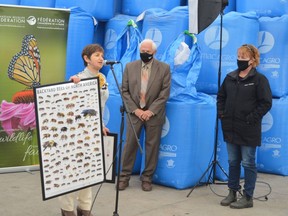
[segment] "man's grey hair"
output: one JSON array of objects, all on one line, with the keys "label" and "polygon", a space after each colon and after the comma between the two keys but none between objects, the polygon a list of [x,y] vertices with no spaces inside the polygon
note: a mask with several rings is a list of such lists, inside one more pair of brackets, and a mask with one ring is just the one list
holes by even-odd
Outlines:
[{"label": "man's grey hair", "polygon": [[151,39],[145,38],[147,39],[145,39],[142,41],[141,42],[139,45],[139,50],[141,46],[144,42],[148,42],[152,44],[152,49],[153,51],[157,51],[157,46],[155,42]]}]

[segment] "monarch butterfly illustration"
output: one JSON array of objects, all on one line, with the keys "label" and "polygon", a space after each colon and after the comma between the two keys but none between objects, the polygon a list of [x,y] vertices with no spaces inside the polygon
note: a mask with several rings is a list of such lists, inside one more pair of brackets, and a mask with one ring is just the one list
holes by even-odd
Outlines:
[{"label": "monarch butterfly illustration", "polygon": [[40,52],[37,45],[37,41],[35,37],[32,35],[25,35],[22,41],[22,47],[20,52],[13,56],[8,67],[8,74],[9,78],[23,84],[29,88],[32,88],[40,85],[40,72],[41,68],[40,63]]}]

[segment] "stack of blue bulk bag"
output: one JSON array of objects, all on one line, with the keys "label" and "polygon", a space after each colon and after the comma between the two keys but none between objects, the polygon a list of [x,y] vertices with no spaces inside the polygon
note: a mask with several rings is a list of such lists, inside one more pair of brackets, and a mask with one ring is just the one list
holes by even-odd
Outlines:
[{"label": "stack of blue bulk bag", "polygon": [[[166,120],[162,130],[158,164],[153,178],[153,182],[159,184],[172,187],[179,189],[190,187],[197,183],[199,178],[201,177],[211,160],[213,153],[215,118],[216,113],[215,100],[211,96],[196,92],[195,86],[201,66],[201,55],[197,44],[197,40],[195,36],[186,32],[180,34],[166,50],[163,55],[161,60],[169,64],[171,69],[171,94],[167,106]],[[189,39],[190,43],[185,43],[185,37]],[[205,181],[208,177],[208,175],[201,180]],[[211,132],[207,137],[207,131]]]},{"label": "stack of blue bulk bag", "polygon": [[85,11],[89,13],[97,19],[97,20],[102,21],[106,21],[112,18],[116,13],[117,7],[118,9],[117,4],[119,4],[119,1],[115,0],[104,0],[106,1],[100,0],[92,0],[94,1],[88,0],[56,0],[55,3],[55,7],[60,8],[64,8],[79,7],[83,9]]},{"label": "stack of blue bulk bag", "polygon": [[259,19],[260,27],[259,38],[258,43],[258,47],[260,54],[260,64],[257,69],[262,73],[268,78],[271,88],[273,97],[282,97],[288,94],[288,75],[287,71],[288,67],[288,29],[288,15],[284,15],[280,17],[262,17]]},{"label": "stack of blue bulk bag", "polygon": [[[198,183],[199,179],[204,173],[213,157],[214,133],[216,109],[215,101],[213,102],[203,100],[203,103],[195,102],[191,99],[185,103],[176,101],[170,102],[169,100],[166,107],[167,115],[166,121],[163,127],[159,153],[159,158],[157,167],[153,178],[153,182],[159,184],[179,189],[184,189],[193,186]],[[201,179],[203,182],[208,181],[208,173]]]},{"label": "stack of blue bulk bag", "polygon": [[267,16],[272,17],[281,16],[288,13],[288,2],[285,0],[252,0],[254,1],[248,0],[237,0],[236,3],[236,11],[242,13],[250,11],[254,11],[260,16]]},{"label": "stack of blue bulk bag", "polygon": [[288,130],[287,119],[288,107],[288,96],[278,99],[273,99],[273,106],[271,110],[264,116],[262,123],[262,144],[260,148],[258,148],[257,163],[258,171],[266,173],[277,174],[288,176]]},{"label": "stack of blue bulk bag", "polygon": [[288,97],[283,97],[279,99],[273,99],[273,106],[271,110],[264,116],[262,123],[262,144],[260,148],[258,148],[258,154],[257,163],[258,171],[262,172],[282,175],[287,176],[288,174],[288,147],[287,142],[288,138],[287,129],[288,131],[287,123],[288,119],[287,115],[288,109]]},{"label": "stack of blue bulk bag", "polygon": [[[222,41],[221,71],[221,84],[227,74],[237,68],[237,50],[241,45],[249,43],[249,44],[253,44],[257,47],[258,40],[259,24],[258,17],[255,12],[240,13],[236,12],[229,12],[223,16]],[[219,16],[211,25],[198,35],[198,41],[202,55],[202,65],[200,74],[196,86],[197,90],[209,94],[216,94],[218,90],[218,83],[220,51],[220,32],[221,28],[220,23],[221,20]]]},{"label": "stack of blue bulk bag", "polygon": [[156,58],[160,59],[168,46],[176,39],[179,34],[188,28],[188,6],[180,6],[176,7],[169,11],[157,8],[158,9],[150,9],[146,11],[143,19],[143,23],[142,32],[143,38],[149,38],[153,40],[157,45],[157,49]]},{"label": "stack of blue bulk bag", "polygon": [[54,8],[55,6],[55,0],[40,0],[42,1],[36,0],[20,0],[20,5],[30,6],[43,7],[49,7]]},{"label": "stack of blue bulk bag", "polygon": [[145,1],[141,0],[123,0],[122,5],[122,13],[128,15],[137,16],[139,15],[144,11],[148,9],[155,8],[161,8],[165,10],[170,10],[177,6],[180,6],[182,0],[160,0],[162,1],[148,0]]},{"label": "stack of blue bulk bag", "polygon": [[83,60],[81,56],[82,51],[85,46],[92,43],[93,41],[94,30],[96,23],[94,18],[88,13],[84,11],[78,7],[72,7],[70,13],[68,31],[67,43],[66,62],[66,73],[65,77],[67,81],[72,75],[74,75],[83,70],[85,66],[84,65]]}]

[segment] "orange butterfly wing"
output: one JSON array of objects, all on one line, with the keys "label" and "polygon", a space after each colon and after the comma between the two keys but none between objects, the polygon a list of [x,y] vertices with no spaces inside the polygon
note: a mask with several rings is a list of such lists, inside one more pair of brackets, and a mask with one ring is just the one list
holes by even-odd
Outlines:
[{"label": "orange butterfly wing", "polygon": [[36,66],[32,57],[25,55],[16,54],[12,59],[9,66],[8,73],[9,77],[14,80],[29,87],[39,86],[40,84],[40,75],[37,70],[38,70]]},{"label": "orange butterfly wing", "polygon": [[22,44],[22,48],[20,52],[13,56],[8,68],[8,74],[9,78],[18,82],[25,85],[30,88],[41,85],[40,84],[40,54],[39,50],[37,46],[37,42],[34,36],[32,35],[26,35],[23,39]]}]

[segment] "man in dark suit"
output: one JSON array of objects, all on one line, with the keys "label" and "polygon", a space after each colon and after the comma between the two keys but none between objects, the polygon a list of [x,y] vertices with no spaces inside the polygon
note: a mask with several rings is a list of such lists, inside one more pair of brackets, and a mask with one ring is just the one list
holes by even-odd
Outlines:
[{"label": "man in dark suit", "polygon": [[[168,64],[159,61],[153,58],[157,50],[156,44],[151,39],[145,39],[140,44],[140,54],[141,60],[137,60],[126,65],[122,82],[122,88],[123,98],[127,106],[127,112],[131,113],[131,118],[133,126],[138,136],[140,135],[142,127],[145,127],[145,168],[141,174],[142,188],[143,191],[152,191],[152,178],[155,171],[158,160],[158,155],[162,129],[162,127],[165,121],[166,111],[166,103],[169,97],[171,80],[170,68]],[[132,128],[127,120],[127,123],[126,143],[123,150],[122,167],[119,182],[119,190],[124,190],[128,187],[138,148],[137,142]]]}]

